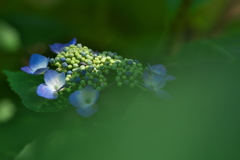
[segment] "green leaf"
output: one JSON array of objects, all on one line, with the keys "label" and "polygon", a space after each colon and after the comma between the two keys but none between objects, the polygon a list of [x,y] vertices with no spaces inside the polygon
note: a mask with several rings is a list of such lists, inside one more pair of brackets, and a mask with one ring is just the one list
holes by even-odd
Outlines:
[{"label": "green leaf", "polygon": [[58,99],[52,100],[46,99],[38,96],[36,93],[37,86],[42,83],[44,83],[42,75],[30,75],[23,72],[4,71],[8,78],[8,82],[9,82],[12,89],[13,90],[19,95],[21,99],[23,104],[28,108],[37,112],[53,112],[72,107],[68,101],[67,96],[68,95],[62,95],[57,98]]}]

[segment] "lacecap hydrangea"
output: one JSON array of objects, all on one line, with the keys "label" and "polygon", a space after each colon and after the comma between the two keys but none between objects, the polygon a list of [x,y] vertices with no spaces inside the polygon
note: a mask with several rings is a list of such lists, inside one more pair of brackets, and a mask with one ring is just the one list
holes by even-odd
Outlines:
[{"label": "lacecap hydrangea", "polygon": [[76,44],[77,42],[76,38],[65,44],[57,43],[49,45],[51,51],[55,53],[56,57],[52,58],[45,57],[39,54],[32,54],[30,58],[29,65],[21,68],[22,71],[33,75],[44,74],[44,82],[37,87],[36,94],[44,98],[55,100],[65,92],[69,93],[69,103],[76,108],[77,113],[84,117],[88,117],[97,112],[98,108],[97,102],[101,91],[109,86],[108,75],[113,72],[115,73],[115,82],[110,83],[115,83],[120,87],[127,84],[130,88],[137,87],[143,88],[153,93],[158,97],[168,99],[170,98],[170,94],[162,89],[166,84],[167,81],[175,80],[175,77],[167,74],[166,68],[162,64],[150,65],[144,68],[142,64],[137,60],[125,58],[114,52],[107,51],[101,52],[96,52],[81,44]]}]

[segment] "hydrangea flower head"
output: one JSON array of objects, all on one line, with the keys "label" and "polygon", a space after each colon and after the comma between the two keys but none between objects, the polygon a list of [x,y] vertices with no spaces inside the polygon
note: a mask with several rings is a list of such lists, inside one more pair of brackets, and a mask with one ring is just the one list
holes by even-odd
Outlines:
[{"label": "hydrangea flower head", "polygon": [[58,96],[58,92],[65,84],[65,73],[58,73],[57,71],[51,70],[47,70],[44,76],[44,78],[45,84],[40,84],[37,89],[37,94],[42,97],[49,99],[56,99]]},{"label": "hydrangea flower head", "polygon": [[99,91],[94,89],[89,85],[88,85],[82,90],[80,90],[76,91],[70,95],[69,100],[69,101],[73,106],[77,108],[77,113],[84,117],[88,117],[92,115],[97,112],[97,105],[95,104],[98,99],[99,95]]},{"label": "hydrangea flower head", "polygon": [[36,75],[44,73],[47,69],[48,71],[48,66],[49,58],[46,57],[39,54],[32,54],[30,58],[29,66],[25,66],[21,68],[21,70],[29,74],[33,74]]},{"label": "hydrangea flower head", "polygon": [[[161,98],[169,99],[170,95],[162,89],[166,84],[167,81],[174,80],[175,76],[167,75],[167,71],[164,65],[159,64],[150,66],[150,64],[144,71],[142,63],[136,60],[125,58],[118,54],[110,51],[96,52],[86,46],[80,44],[76,44],[76,38],[74,38],[67,44],[57,43],[50,45],[50,49],[57,54],[49,60],[49,58],[36,54],[31,55],[30,64],[31,65],[20,68],[24,71],[30,74],[39,74],[45,72],[44,79],[45,83],[40,84],[37,88],[37,95],[45,98],[52,102],[54,99],[58,98],[58,100],[52,103],[57,106],[55,106],[64,108],[70,106],[65,103],[71,104],[76,110],[78,114],[84,117],[88,117],[96,113],[98,109],[98,105],[96,103],[99,97],[99,93],[111,85],[116,85],[119,87],[124,86],[128,86],[132,88],[139,87],[146,89],[152,92],[157,96]],[[50,64],[51,70],[48,70],[48,63]],[[65,101],[68,96],[68,102]],[[43,78],[42,76],[38,76],[39,78]],[[110,74],[116,77],[109,76]],[[63,103],[63,105],[59,103]]]},{"label": "hydrangea flower head", "polygon": [[77,38],[73,38],[70,42],[65,44],[61,43],[55,43],[51,45],[49,45],[51,51],[58,54],[63,51],[64,47],[70,46],[71,45],[75,45],[77,40],[75,39]]}]

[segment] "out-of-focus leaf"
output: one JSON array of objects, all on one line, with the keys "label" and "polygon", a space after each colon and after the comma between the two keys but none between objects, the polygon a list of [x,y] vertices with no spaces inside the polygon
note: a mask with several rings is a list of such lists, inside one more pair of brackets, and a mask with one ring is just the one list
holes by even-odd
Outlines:
[{"label": "out-of-focus leaf", "polygon": [[68,97],[66,97],[63,95],[59,96],[57,99],[53,100],[46,99],[38,96],[36,93],[37,86],[42,83],[43,83],[43,77],[42,75],[36,76],[27,74],[23,72],[18,72],[4,71],[8,78],[10,85],[15,92],[19,95],[22,100],[23,104],[28,108],[37,112],[51,112],[58,111],[63,109],[70,108],[72,107],[68,101]]},{"label": "out-of-focus leaf", "polygon": [[2,20],[0,20],[0,49],[1,49],[7,52],[13,52],[19,49],[20,45],[21,45],[20,36],[17,30],[6,22]]},{"label": "out-of-focus leaf", "polygon": [[8,99],[0,99],[0,123],[2,122],[6,122],[11,119],[16,111],[16,107],[13,103],[12,100]]},{"label": "out-of-focus leaf", "polygon": [[189,12],[188,13],[188,14],[190,25],[193,29],[201,33],[203,33],[210,30],[218,20],[221,16],[224,10],[229,2],[229,0],[194,0]]}]

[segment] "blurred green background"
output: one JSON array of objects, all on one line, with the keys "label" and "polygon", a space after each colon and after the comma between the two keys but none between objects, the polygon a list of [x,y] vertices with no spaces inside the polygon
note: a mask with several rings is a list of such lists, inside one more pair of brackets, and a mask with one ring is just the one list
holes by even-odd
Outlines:
[{"label": "blurred green background", "polygon": [[48,45],[57,42],[66,43],[75,36],[81,44],[98,51],[108,50],[116,52],[127,58],[137,59],[145,65],[150,64],[163,64],[168,68],[168,73],[176,76],[177,80],[168,83],[164,89],[174,97],[169,101],[158,99],[138,89],[119,88],[114,87],[103,92],[99,100],[99,112],[89,118],[83,118],[77,115],[74,109],[65,110],[52,113],[37,113],[28,109],[23,106],[19,97],[11,90],[4,74],[0,72],[0,160],[50,160],[54,159],[63,160],[95,159],[112,160],[134,159],[145,160],[236,160],[240,160],[240,97],[240,61],[240,0],[150,0],[146,1],[128,0],[117,1],[111,0],[0,0],[0,70],[20,71],[20,67],[27,65],[31,53],[43,54],[52,58],[55,54],[50,52]]}]

